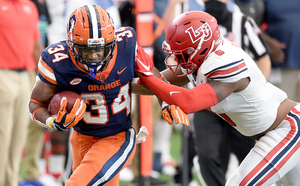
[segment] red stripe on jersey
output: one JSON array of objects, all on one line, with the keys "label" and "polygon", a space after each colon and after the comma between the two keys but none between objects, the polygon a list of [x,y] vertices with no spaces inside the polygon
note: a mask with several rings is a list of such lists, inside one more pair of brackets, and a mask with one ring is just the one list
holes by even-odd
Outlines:
[{"label": "red stripe on jersey", "polygon": [[244,67],[246,66],[245,62],[243,62],[235,66],[225,70],[218,70],[214,72],[212,72],[212,73],[208,75],[208,79],[209,78],[220,75],[224,75],[232,73],[238,71]]},{"label": "red stripe on jersey", "polygon": [[230,125],[235,126],[237,125],[224,113],[220,113],[222,114],[218,114],[225,119]]}]

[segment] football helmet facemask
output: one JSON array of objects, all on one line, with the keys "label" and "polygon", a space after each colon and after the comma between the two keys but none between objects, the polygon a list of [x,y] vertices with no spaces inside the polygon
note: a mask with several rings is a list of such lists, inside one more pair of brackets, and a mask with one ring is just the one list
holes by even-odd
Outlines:
[{"label": "football helmet facemask", "polygon": [[[216,49],[221,42],[220,30],[218,26],[217,21],[213,16],[204,12],[198,11],[189,11],[191,12],[186,12],[180,15],[172,21],[167,30],[166,34],[166,38],[162,45],[162,50],[169,55],[165,59],[166,66],[178,77],[184,76],[192,73],[198,69],[201,65],[207,56]],[[183,73],[181,74],[177,74],[179,68]]]},{"label": "football helmet facemask", "polygon": [[[115,34],[115,29],[113,21],[108,13],[102,7],[95,5],[86,5],[76,9],[70,16],[69,21],[67,26],[68,42],[69,49],[74,56],[79,67],[84,70],[89,72],[93,78],[95,77],[97,72],[103,71],[108,65],[113,56],[116,43]],[[89,52],[98,52],[104,49],[104,55],[103,59],[90,61],[83,58],[82,53],[83,49],[85,51],[93,50]]]}]

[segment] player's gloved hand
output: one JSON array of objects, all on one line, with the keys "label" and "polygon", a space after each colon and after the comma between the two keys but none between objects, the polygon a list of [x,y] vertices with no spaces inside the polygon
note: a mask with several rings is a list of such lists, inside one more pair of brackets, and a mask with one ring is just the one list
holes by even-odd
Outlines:
[{"label": "player's gloved hand", "polygon": [[154,66],[153,60],[151,58],[141,47],[138,47],[137,51],[136,62],[136,71],[143,74],[147,76],[149,75],[153,75],[152,70]]},{"label": "player's gloved hand", "polygon": [[70,113],[69,113],[66,111],[67,101],[65,98],[62,102],[56,119],[54,119],[52,124],[54,129],[55,129],[59,131],[64,131],[76,125],[84,116],[84,114],[86,110],[86,105],[83,100],[77,99]]},{"label": "player's gloved hand", "polygon": [[162,110],[162,115],[165,120],[171,125],[171,124],[176,123],[176,124],[181,123],[185,125],[190,126],[190,122],[188,117],[178,106],[172,105],[166,105]]}]

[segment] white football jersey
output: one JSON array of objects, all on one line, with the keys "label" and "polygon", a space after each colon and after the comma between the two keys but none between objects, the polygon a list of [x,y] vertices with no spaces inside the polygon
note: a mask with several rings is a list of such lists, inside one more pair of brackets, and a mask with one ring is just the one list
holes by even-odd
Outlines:
[{"label": "white football jersey", "polygon": [[242,91],[232,93],[226,98],[210,109],[218,114],[226,120],[232,125],[241,133],[247,136],[252,136],[263,132],[271,126],[275,120],[277,115],[277,110],[281,102],[287,98],[287,94],[268,82],[267,81],[256,64],[249,55],[248,55],[239,47],[226,39],[223,39],[222,44],[212,53],[208,56],[199,69],[197,73],[196,80],[196,85],[206,82],[206,78],[216,81],[227,83],[233,83],[243,78],[250,77],[250,84]]}]

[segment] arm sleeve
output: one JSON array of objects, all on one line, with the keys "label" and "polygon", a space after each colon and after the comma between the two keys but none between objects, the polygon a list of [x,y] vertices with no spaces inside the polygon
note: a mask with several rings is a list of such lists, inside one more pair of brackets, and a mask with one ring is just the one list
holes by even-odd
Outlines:
[{"label": "arm sleeve", "polygon": [[212,107],[218,103],[216,92],[214,90],[209,84],[205,83],[197,86],[191,90],[169,84],[162,81],[158,78],[152,75],[153,76],[143,76],[142,81],[158,96],[167,103],[171,105],[177,105],[187,114]]},{"label": "arm sleeve", "polygon": [[136,62],[136,71],[141,73],[145,75],[153,75],[152,72],[152,70],[154,66],[153,59],[145,52],[143,48],[137,45],[136,46],[136,54],[135,58]]}]

